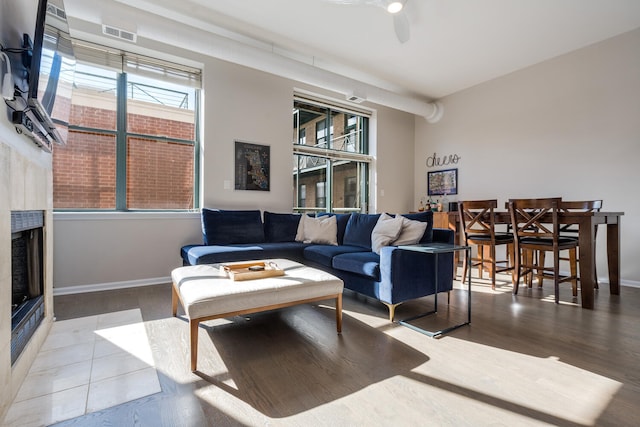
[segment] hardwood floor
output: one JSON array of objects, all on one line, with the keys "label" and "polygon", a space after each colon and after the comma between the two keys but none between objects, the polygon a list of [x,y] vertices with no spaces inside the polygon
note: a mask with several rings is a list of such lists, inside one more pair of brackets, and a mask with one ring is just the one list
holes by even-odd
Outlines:
[{"label": "hardwood floor", "polygon": [[[570,286],[562,286],[561,305],[553,303],[553,286],[546,283],[544,289],[521,287],[518,297],[511,294],[511,286],[498,283],[495,293],[487,281],[472,285],[472,323],[436,340],[387,320],[387,311],[381,304],[345,291],[343,334],[337,336],[332,302],[298,306],[255,315],[207,322],[200,329],[199,372],[189,372],[188,323],[182,318],[172,318],[170,284],[133,289],[55,297],[55,317],[66,319],[140,307],[163,392],[58,424],[62,426],[228,426],[281,425],[304,426],[442,426],[530,426],[547,425],[570,426],[633,426],[640,421],[640,289],[623,287],[620,296],[610,296],[607,284],[596,292],[596,310],[583,310],[571,295]],[[466,291],[457,283],[449,308],[441,297],[438,315],[412,321],[416,325],[431,329],[456,322],[466,317]],[[395,315],[404,319],[432,308],[433,297],[402,304]]]}]

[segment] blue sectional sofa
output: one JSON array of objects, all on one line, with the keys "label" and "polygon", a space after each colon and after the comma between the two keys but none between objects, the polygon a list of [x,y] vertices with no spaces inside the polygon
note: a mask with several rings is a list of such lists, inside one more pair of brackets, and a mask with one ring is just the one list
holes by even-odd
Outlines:
[{"label": "blue sectional sofa", "polygon": [[[376,237],[372,246],[372,234],[379,236],[377,227],[381,214],[319,214],[313,225],[318,221],[332,228],[323,228],[321,240],[301,236],[299,226],[302,216],[298,214],[264,212],[264,221],[259,210],[222,210],[202,209],[203,244],[186,245],[181,248],[181,255],[184,265],[192,265],[239,261],[267,258],[287,258],[331,273],[343,279],[345,288],[378,300],[388,307],[390,321],[394,318],[395,308],[403,302],[435,293],[435,259],[433,255],[398,249],[391,241],[389,246],[381,246]],[[414,214],[406,214],[395,220],[413,223],[418,222],[426,223],[425,232],[418,238],[420,243],[437,242],[454,243],[454,234],[451,230],[433,229],[433,217],[431,211]],[[439,258],[438,275],[438,292],[448,292],[453,288],[453,255],[441,254]],[[385,215],[384,220],[393,218]]]}]

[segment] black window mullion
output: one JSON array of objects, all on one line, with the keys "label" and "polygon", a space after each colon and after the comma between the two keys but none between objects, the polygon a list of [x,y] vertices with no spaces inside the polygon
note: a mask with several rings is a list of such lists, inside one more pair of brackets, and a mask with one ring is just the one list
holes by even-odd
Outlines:
[{"label": "black window mullion", "polygon": [[195,119],[194,140],[194,195],[193,193],[194,199],[193,208],[198,209],[200,206],[200,160],[200,119],[199,121],[200,113],[200,91],[196,90],[194,95],[195,109],[195,113],[196,121]]},{"label": "black window mullion", "polygon": [[127,210],[127,193],[126,189],[127,181],[127,110],[127,78],[126,73],[119,73],[117,81],[117,102],[116,145],[116,210]]}]

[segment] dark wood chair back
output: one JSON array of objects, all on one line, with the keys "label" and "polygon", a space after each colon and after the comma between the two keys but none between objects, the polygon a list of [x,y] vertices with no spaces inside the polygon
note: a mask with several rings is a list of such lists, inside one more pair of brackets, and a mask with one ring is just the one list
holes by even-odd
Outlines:
[{"label": "dark wood chair back", "polygon": [[[560,212],[569,212],[573,211],[586,212],[597,212],[601,210],[602,206],[602,200],[590,200],[586,201],[561,201],[559,205]],[[575,235],[577,238],[578,232],[578,228],[576,224],[564,224],[560,226],[560,232],[563,234]]]},{"label": "dark wood chair back", "polygon": [[[514,256],[513,245],[513,237],[511,233],[496,233],[495,226],[495,216],[494,211],[497,207],[497,199],[490,200],[464,201],[458,202],[458,212],[465,245],[477,245],[478,255],[469,259],[465,256],[463,268],[463,284],[466,276],[467,268],[479,267],[479,277],[482,278],[482,273],[485,268],[489,270],[492,288],[495,289],[496,273],[514,270],[513,261]],[[497,245],[507,245],[506,259],[502,260],[496,259],[496,249]]]},{"label": "dark wood chair back", "polygon": [[[509,209],[512,227],[516,244],[519,240],[537,238],[552,239],[559,234],[559,229],[557,217],[559,204],[562,198],[542,198],[540,199],[511,199],[509,202]],[[547,214],[551,214],[551,221],[549,221]]]},{"label": "dark wood chair back", "polygon": [[460,201],[458,204],[460,222],[465,241],[474,236],[487,236],[495,238],[495,224],[494,211],[497,207],[497,200],[483,200],[479,201]]},{"label": "dark wood chair back", "polygon": [[[560,236],[560,230],[558,216],[560,210],[561,198],[548,198],[544,199],[513,199],[508,202],[514,237],[516,256],[516,281],[513,293],[517,293],[520,278],[525,274],[531,274],[536,270],[540,287],[544,277],[553,278],[554,284],[555,302],[559,303],[559,282],[572,281],[573,295],[577,296],[577,274],[576,261],[577,239]],[[561,276],[559,270],[560,250],[570,250],[573,261],[570,266],[571,274],[567,276]],[[535,262],[524,260],[523,255],[524,251],[531,252],[539,252],[539,261]],[[544,253],[548,251],[553,253],[553,267],[546,267]]]}]

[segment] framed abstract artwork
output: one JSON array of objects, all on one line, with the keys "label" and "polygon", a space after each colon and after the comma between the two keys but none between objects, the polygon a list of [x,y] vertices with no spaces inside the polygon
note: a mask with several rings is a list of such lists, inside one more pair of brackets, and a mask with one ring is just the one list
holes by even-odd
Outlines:
[{"label": "framed abstract artwork", "polygon": [[235,190],[242,190],[270,191],[270,146],[240,141],[235,141]]},{"label": "framed abstract artwork", "polygon": [[450,169],[430,172],[428,172],[428,195],[453,195],[458,194],[458,168],[454,169]]}]

